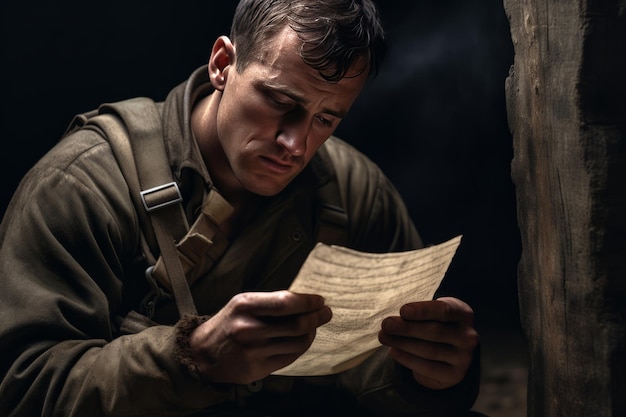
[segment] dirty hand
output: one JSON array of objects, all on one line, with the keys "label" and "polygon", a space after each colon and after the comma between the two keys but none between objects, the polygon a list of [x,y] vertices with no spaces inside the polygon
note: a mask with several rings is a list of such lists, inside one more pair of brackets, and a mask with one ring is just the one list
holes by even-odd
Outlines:
[{"label": "dirty hand", "polygon": [[330,321],[332,314],[330,308],[324,305],[324,300],[320,295],[300,294],[286,291],[256,292],[242,293],[235,296],[214,316],[196,328],[192,333],[189,341],[192,355],[204,380],[208,382],[246,384],[258,380],[291,363],[306,351],[314,340],[317,327]]},{"label": "dirty hand", "polygon": [[399,316],[387,317],[382,322],[379,340],[382,344],[390,347],[390,356],[399,363],[412,371],[413,376],[418,383],[431,389],[443,389],[451,387],[462,381],[472,361],[474,351],[478,344],[479,336],[473,326],[473,311],[470,306],[457,298],[446,297],[431,301],[408,303],[401,307]]}]

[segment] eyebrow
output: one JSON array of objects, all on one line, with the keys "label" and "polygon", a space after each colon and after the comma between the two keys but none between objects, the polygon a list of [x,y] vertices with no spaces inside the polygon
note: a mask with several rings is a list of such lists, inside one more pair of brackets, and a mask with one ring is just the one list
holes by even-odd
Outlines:
[{"label": "eyebrow", "polygon": [[[264,81],[266,82],[259,82],[259,85],[264,88],[277,92],[284,95],[288,97],[297,103],[305,105],[310,102],[307,98],[302,95],[294,93],[291,89],[286,88],[279,84],[273,84],[270,82]],[[346,115],[346,111],[338,111],[326,108],[324,108],[322,112],[331,115],[340,119],[343,119]]]}]

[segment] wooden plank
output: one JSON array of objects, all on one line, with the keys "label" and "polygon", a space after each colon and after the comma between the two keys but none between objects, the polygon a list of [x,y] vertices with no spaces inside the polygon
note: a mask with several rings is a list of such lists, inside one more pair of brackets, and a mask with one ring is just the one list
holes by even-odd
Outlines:
[{"label": "wooden plank", "polygon": [[515,50],[515,59],[506,87],[509,122],[514,141],[513,178],[517,189],[518,219],[522,236],[523,251],[518,273],[521,317],[529,345],[530,355],[528,416],[626,416],[626,225],[626,12],[622,1],[600,1],[570,2],[551,0],[504,0]]}]

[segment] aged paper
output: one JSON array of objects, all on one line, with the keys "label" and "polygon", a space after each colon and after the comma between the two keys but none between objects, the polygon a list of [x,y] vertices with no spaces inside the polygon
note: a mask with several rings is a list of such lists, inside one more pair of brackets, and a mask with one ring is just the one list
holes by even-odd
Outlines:
[{"label": "aged paper", "polygon": [[309,349],[293,363],[275,372],[274,375],[309,376],[334,374],[358,365],[380,346],[377,337],[382,319],[391,315],[398,315],[400,307],[405,303],[432,299],[444,276],[461,241],[461,235],[441,244],[412,251],[382,254],[365,253],[338,246],[330,246],[320,243],[312,251],[289,289],[294,292],[319,294],[325,297],[326,304],[333,310],[333,317],[330,322],[318,328],[315,340]]}]

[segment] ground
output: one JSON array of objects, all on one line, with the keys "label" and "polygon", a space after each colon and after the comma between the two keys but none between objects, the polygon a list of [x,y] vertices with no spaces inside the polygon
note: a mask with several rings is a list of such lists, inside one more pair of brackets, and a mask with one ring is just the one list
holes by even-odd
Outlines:
[{"label": "ground", "polygon": [[526,340],[520,327],[506,323],[504,325],[492,324],[479,329],[481,334],[482,358],[482,379],[480,393],[473,409],[491,417],[526,417],[526,394],[528,370],[528,357]]}]

